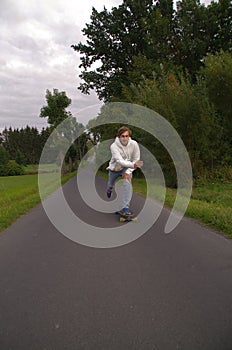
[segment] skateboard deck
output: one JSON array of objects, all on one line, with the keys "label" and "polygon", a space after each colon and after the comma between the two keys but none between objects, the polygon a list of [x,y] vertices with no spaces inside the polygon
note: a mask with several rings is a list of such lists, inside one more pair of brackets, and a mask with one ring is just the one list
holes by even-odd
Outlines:
[{"label": "skateboard deck", "polygon": [[139,219],[133,215],[135,214],[130,215],[126,215],[119,211],[118,210],[115,214],[119,215],[120,217],[120,222],[128,222],[132,221],[135,222]]}]

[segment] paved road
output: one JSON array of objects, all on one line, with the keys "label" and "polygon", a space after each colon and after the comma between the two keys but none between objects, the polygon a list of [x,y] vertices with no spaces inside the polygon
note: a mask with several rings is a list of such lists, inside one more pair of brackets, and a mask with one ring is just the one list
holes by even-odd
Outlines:
[{"label": "paved road", "polygon": [[[232,243],[220,235],[201,226],[193,220],[183,219],[173,234],[165,235],[163,231],[169,212],[164,210],[155,225],[143,236],[130,244],[110,249],[96,249],[80,245],[71,241],[59,233],[48,220],[40,204],[0,235],[0,350],[51,350],[102,349],[111,350],[146,349],[171,350],[175,349],[232,350]],[[107,228],[118,224],[118,218],[112,214],[98,214],[84,205],[77,193],[74,178],[64,186],[64,191],[72,204],[82,217],[90,221],[103,223]],[[143,205],[143,199],[136,196],[133,200],[135,208]],[[100,193],[104,193],[104,180],[96,179]]]}]

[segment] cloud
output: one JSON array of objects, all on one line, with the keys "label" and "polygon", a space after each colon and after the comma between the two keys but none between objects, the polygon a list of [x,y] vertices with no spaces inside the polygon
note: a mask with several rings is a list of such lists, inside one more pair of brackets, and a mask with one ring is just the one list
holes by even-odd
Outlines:
[{"label": "cloud", "polygon": [[[79,2],[75,0],[39,0],[1,0],[0,25],[0,45],[1,49],[0,68],[0,129],[11,126],[20,128],[28,125],[40,127],[47,126],[46,120],[39,117],[41,107],[46,103],[45,98],[46,88],[51,91],[55,88],[66,93],[72,100],[72,104],[69,109],[74,116],[81,110],[99,102],[95,93],[88,95],[83,95],[77,88],[80,82],[78,76],[80,72],[78,66],[80,62],[78,55],[70,46],[83,40],[81,29],[89,22],[92,6],[102,11],[104,4],[102,0]],[[109,9],[122,2],[118,0],[106,0],[107,8]],[[88,117],[86,115],[81,122],[87,122]]]}]

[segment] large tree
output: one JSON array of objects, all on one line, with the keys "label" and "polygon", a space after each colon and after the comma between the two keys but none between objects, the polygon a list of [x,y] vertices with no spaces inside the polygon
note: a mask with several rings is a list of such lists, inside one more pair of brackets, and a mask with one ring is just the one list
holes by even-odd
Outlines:
[{"label": "large tree", "polygon": [[[212,3],[207,7],[198,0],[184,0],[177,2],[177,7],[174,11],[172,0],[124,0],[122,4],[117,7],[113,7],[111,11],[104,10],[99,13],[94,7],[92,10],[91,21],[82,31],[87,40],[71,47],[80,54],[82,72],[79,77],[83,80],[78,88],[87,95],[92,89],[96,90],[99,98],[105,101],[111,101],[112,97],[121,98],[122,84],[137,83],[139,76],[145,75],[148,79],[152,77],[152,73],[161,63],[166,66],[171,64],[186,69],[194,80],[198,70],[203,63],[204,56],[209,52],[214,53],[220,49],[231,50],[231,5],[230,0],[221,0],[217,3]],[[136,66],[136,77],[132,72]],[[135,76],[136,81],[132,81]],[[140,64],[140,70],[137,69]]]},{"label": "large tree", "polygon": [[183,0],[177,2],[177,7],[175,19],[175,35],[173,38],[173,57],[175,64],[183,66],[193,77],[199,69],[202,63],[202,59],[208,51],[209,42],[208,19],[208,11],[205,6],[200,4],[200,0]]},{"label": "large tree", "polygon": [[58,89],[53,89],[53,93],[51,92],[47,89],[46,92],[46,97],[47,105],[42,107],[40,113],[40,117],[48,117],[48,122],[52,127],[56,127],[70,115],[66,110],[66,109],[71,103],[71,99],[67,97],[66,93],[65,92],[61,92],[60,93]]},{"label": "large tree", "polygon": [[175,35],[173,38],[173,43],[174,53],[173,57],[175,64],[180,65],[187,69],[192,76],[194,78],[198,70],[203,64],[203,59],[207,53],[214,53],[222,50],[231,50],[232,38],[231,25],[232,17],[231,0],[219,0],[219,2],[212,2],[209,6],[205,7],[205,5],[200,3],[200,0],[183,0],[177,2],[177,8],[175,18]]},{"label": "large tree", "polygon": [[[151,58],[157,57],[164,51],[163,46],[165,46],[165,52],[167,52],[167,37],[168,33],[167,26],[173,13],[171,0],[161,0],[157,6],[154,0],[124,0],[118,8],[114,7],[109,12],[105,7],[103,11],[99,12],[94,8],[92,9],[91,22],[82,30],[87,39],[86,43],[79,42],[77,45],[72,45],[73,49],[81,54],[81,64],[80,66],[83,70],[80,76],[83,80],[78,88],[84,93],[89,93],[91,89],[95,89],[99,98],[108,101],[114,96],[119,96],[121,91],[121,81],[125,83],[128,79],[128,71],[132,67],[134,58],[140,54],[146,57]],[[169,20],[164,19],[167,14]],[[158,34],[162,31],[162,35]]]},{"label": "large tree", "polygon": [[[42,107],[40,113],[40,117],[48,117],[48,122],[53,130],[52,134],[51,147],[52,152],[49,151],[52,160],[54,151],[58,152],[57,153],[57,157],[61,164],[61,173],[64,174],[66,173],[65,158],[64,149],[66,149],[66,145],[70,143],[66,133],[70,134],[70,130],[68,133],[67,127],[69,123],[68,117],[71,117],[71,113],[65,110],[71,103],[71,99],[67,97],[65,91],[61,92],[57,89],[53,89],[53,94],[47,88],[46,93],[46,97],[47,105]],[[67,123],[63,123],[66,119]]]},{"label": "large tree", "polygon": [[[71,170],[73,161],[77,162],[77,158],[81,159],[81,158],[86,150],[86,145],[88,138],[86,135],[83,135],[76,140],[75,139],[75,135],[84,130],[84,126],[80,123],[79,124],[70,112],[66,110],[71,103],[71,99],[67,97],[66,92],[61,92],[57,89],[53,89],[53,93],[48,90],[46,92],[46,97],[47,105],[42,107],[40,113],[40,117],[48,117],[48,122],[50,125],[50,131],[53,130],[51,138],[49,142],[51,143],[51,147],[49,151],[52,161],[56,152],[58,158],[61,163],[61,170],[63,175],[66,171],[65,160],[65,155],[68,160],[70,165]],[[49,155],[44,156],[46,161],[49,161]],[[66,151],[66,155],[63,153]]]}]

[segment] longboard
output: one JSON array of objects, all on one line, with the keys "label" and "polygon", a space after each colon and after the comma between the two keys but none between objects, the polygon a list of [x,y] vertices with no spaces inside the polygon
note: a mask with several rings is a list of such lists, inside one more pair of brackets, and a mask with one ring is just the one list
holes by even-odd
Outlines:
[{"label": "longboard", "polygon": [[134,214],[130,215],[126,215],[119,211],[118,210],[115,214],[120,216],[120,222],[128,222],[132,221],[135,222],[139,219],[133,215]]}]

